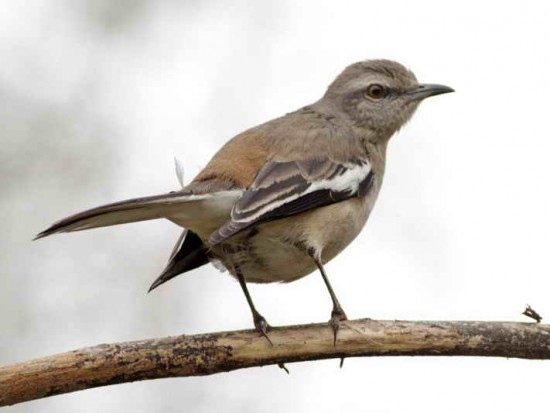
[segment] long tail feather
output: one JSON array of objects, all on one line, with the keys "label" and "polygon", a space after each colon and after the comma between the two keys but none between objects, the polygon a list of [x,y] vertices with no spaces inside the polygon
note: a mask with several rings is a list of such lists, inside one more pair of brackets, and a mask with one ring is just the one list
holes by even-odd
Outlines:
[{"label": "long tail feather", "polygon": [[[211,194],[194,194],[189,191],[184,190],[171,193],[122,201],[98,207],[70,216],[57,222],[37,235],[35,239],[41,238],[58,233],[78,231],[95,228],[161,218],[182,217],[185,221],[185,216],[189,215],[192,222],[194,211],[187,211],[184,205],[198,201],[206,201],[224,197],[228,192],[223,192]],[[196,209],[195,215],[203,216],[205,207]]]}]

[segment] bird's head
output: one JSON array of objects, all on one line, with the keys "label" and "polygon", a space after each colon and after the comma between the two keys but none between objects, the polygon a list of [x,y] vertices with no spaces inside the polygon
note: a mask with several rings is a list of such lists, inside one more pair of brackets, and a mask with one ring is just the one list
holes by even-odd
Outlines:
[{"label": "bird's head", "polygon": [[339,75],[329,87],[325,95],[321,101],[342,113],[356,126],[367,130],[374,140],[387,140],[409,120],[422,100],[428,97],[455,91],[450,87],[434,84],[420,84],[413,73],[402,65],[396,62],[388,60],[369,60],[350,65]]}]

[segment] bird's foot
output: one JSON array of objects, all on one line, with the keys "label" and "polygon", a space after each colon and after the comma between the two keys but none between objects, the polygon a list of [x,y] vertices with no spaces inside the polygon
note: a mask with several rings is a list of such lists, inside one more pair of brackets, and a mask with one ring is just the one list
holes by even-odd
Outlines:
[{"label": "bird's foot", "polygon": [[334,337],[334,347],[336,344],[337,334],[340,326],[340,322],[343,321],[347,320],[347,317],[345,313],[342,308],[338,307],[339,308],[334,308],[331,314],[331,318],[329,322],[329,324],[332,328]]},{"label": "bird's foot", "polygon": [[267,334],[271,327],[267,322],[265,318],[260,314],[259,313],[255,313],[254,315],[253,313],[253,318],[256,331],[257,331],[264,336],[269,343],[269,344],[273,345],[273,343],[272,342]]}]

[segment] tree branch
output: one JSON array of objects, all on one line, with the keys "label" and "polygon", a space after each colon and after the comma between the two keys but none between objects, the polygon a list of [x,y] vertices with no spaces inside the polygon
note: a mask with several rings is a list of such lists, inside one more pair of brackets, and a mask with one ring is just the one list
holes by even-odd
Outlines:
[{"label": "tree branch", "polygon": [[84,389],[140,380],[174,377],[207,375],[244,368],[310,360],[365,356],[489,356],[534,359],[550,359],[550,326],[531,323],[485,322],[377,321],[365,319],[342,322],[336,346],[333,345],[332,332],[327,323],[275,328],[269,334],[274,346],[252,330],[153,339],[122,343],[104,344],[7,366],[0,366],[0,406],[4,406]]}]

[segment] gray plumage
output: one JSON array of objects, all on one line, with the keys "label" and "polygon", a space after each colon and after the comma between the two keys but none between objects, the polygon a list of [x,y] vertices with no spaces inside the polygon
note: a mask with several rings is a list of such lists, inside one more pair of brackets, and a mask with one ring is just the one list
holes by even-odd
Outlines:
[{"label": "gray plumage", "polygon": [[38,235],[38,239],[51,234],[158,218],[169,219],[189,231],[179,241],[166,269],[152,287],[156,287],[181,272],[187,271],[210,261],[239,278],[252,310],[256,326],[265,333],[258,325],[265,321],[254,308],[244,282],[292,281],[320,268],[334,303],[333,318],[344,319],[345,315],[336,300],[322,266],[342,251],[358,234],[364,226],[378,196],[384,174],[388,139],[411,118],[421,100],[427,97],[453,91],[446,86],[419,84],[413,73],[398,63],[386,60],[373,60],[352,64],[337,77],[320,100],[296,111],[243,132],[223,146],[191,184],[174,193],[119,202],[80,213],[60,221]]}]

